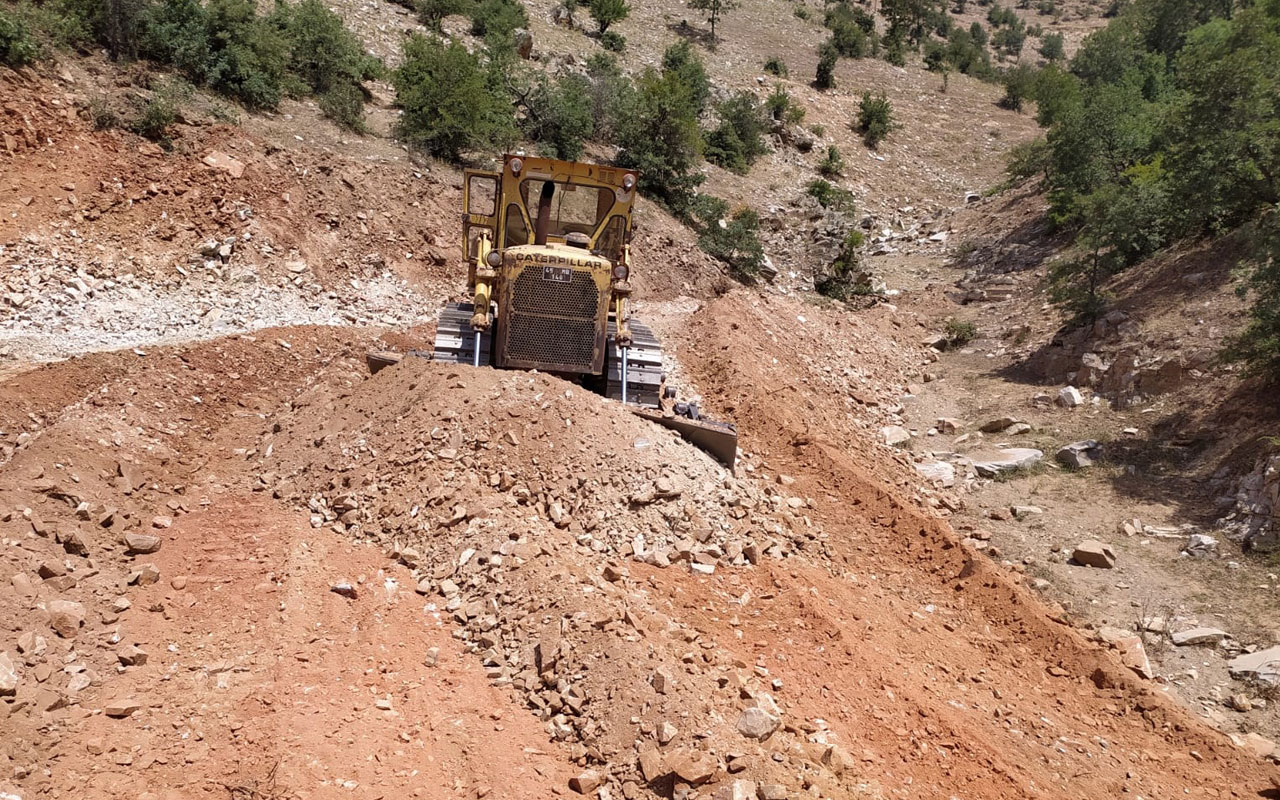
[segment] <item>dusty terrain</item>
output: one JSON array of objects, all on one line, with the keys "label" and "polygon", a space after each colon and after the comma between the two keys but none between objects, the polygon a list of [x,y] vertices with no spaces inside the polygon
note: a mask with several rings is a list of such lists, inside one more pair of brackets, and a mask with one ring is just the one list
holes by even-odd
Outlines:
[{"label": "dusty terrain", "polygon": [[[1258,452],[1241,449],[1263,403],[1246,388],[1222,403],[1229,372],[1199,359],[1198,321],[1171,313],[1098,337],[1108,364],[1173,337],[1186,346],[1141,354],[1134,368],[1169,377],[1158,362],[1179,359],[1180,391],[1110,397],[1102,376],[1077,409],[1055,406],[1054,333],[1062,321],[1043,309],[1043,261],[1056,246],[1034,230],[1038,198],[1020,190],[966,205],[965,195],[998,182],[1003,152],[1035,132],[1031,118],[996,109],[997,89],[954,75],[944,96],[934,75],[877,61],[842,62],[837,95],[807,90],[816,25],[793,18],[789,4],[754,2],[726,23],[713,61],[729,87],[760,87],[755,70],[777,47],[794,54],[792,89],[852,163],[845,181],[873,222],[869,261],[894,294],[859,312],[809,294],[811,212],[799,197],[816,158],[779,147],[745,181],[708,167],[709,185],[732,200],[758,204],[781,276],[772,287],[734,287],[681,224],[651,206],[641,212],[636,250],[639,311],[666,343],[672,376],[743,434],[736,470],[580,387],[546,375],[463,369],[413,360],[369,376],[365,350],[427,342],[440,303],[459,292],[456,167],[412,159],[385,135],[343,136],[302,103],[230,126],[197,102],[169,154],[125,133],[92,131],[81,109],[113,69],[93,56],[44,72],[0,75],[0,188],[0,754],[0,797],[142,798],[507,797],[925,798],[1268,797],[1280,794],[1273,695],[1227,676],[1226,657],[1277,642],[1273,569],[1219,534],[1220,559],[1179,558],[1191,530],[1216,533],[1226,508],[1206,507]],[[972,467],[1001,443],[1055,449],[1086,437],[1103,441],[1107,456],[1095,468],[1070,473],[1047,465],[991,481]],[[846,123],[862,87],[885,85],[907,125],[878,155],[860,148]],[[660,2],[621,24],[637,68],[676,36],[685,8]],[[405,10],[388,3],[333,3],[380,54],[394,59]],[[549,5],[530,4],[540,51],[577,53],[595,41],[551,25]],[[946,353],[927,345],[951,316],[977,322],[979,338]],[[1113,570],[1070,564],[1072,549],[1089,537],[1115,547]],[[1186,290],[1231,320],[1221,280],[1206,278]],[[1231,634],[1203,645],[1173,646],[1170,636],[1203,624]],[[1008,415],[1030,425],[1024,433],[977,434],[978,425]],[[1072,43],[1099,20],[1071,10],[1060,23]],[[384,134],[394,112],[381,98],[371,113]],[[768,42],[748,34],[782,16]]]}]

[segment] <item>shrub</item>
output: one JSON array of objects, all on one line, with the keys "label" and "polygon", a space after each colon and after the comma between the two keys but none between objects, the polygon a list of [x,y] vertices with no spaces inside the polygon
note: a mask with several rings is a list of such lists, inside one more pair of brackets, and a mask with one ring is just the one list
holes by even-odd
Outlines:
[{"label": "shrub", "polygon": [[34,62],[40,56],[40,47],[25,23],[8,13],[4,8],[0,6],[0,64],[16,69]]},{"label": "shrub", "polygon": [[953,317],[946,321],[943,331],[946,341],[947,348],[961,347],[977,338],[978,332],[976,324],[972,322],[958,320]]},{"label": "shrub", "polygon": [[525,103],[526,116],[523,127],[528,138],[544,146],[547,154],[556,158],[575,160],[581,155],[584,141],[593,134],[594,122],[590,81],[585,77],[570,73],[552,83],[543,75]]},{"label": "shrub", "polygon": [[831,41],[841,56],[852,58],[862,58],[867,54],[868,44],[867,36],[862,29],[849,22],[844,22],[832,28]]},{"label": "shrub", "polygon": [[1058,33],[1053,33],[1044,36],[1038,49],[1040,55],[1050,62],[1053,63],[1063,60],[1065,56],[1064,40],[1062,34]]},{"label": "shrub", "polygon": [[158,62],[171,65],[196,84],[205,84],[213,54],[208,33],[208,20],[204,6],[197,0],[162,0],[150,8],[145,16],[141,48],[142,54]]},{"label": "shrub", "polygon": [[820,277],[815,282],[815,290],[820,294],[844,302],[854,296],[864,296],[874,294],[875,290],[870,274],[861,268],[860,249],[863,243],[862,233],[856,230],[848,233],[841,245],[841,251]]},{"label": "shrub", "polygon": [[363,111],[364,95],[361,85],[362,81],[377,77],[381,70],[380,62],[365,53],[358,38],[342,24],[342,20],[319,0],[303,0],[293,8],[282,2],[277,6],[276,22],[283,26],[290,48],[289,72],[304,85],[301,92],[318,95],[320,108],[327,116],[347,128],[358,131],[364,131]]},{"label": "shrub", "polygon": [[774,56],[767,59],[762,66],[765,73],[784,78],[788,76],[788,68],[786,63],[779,57]]},{"label": "shrub", "polygon": [[789,125],[798,125],[803,121],[805,114],[804,108],[795,102],[789,93],[780,84],[775,86],[774,91],[765,99],[765,107],[770,119]]},{"label": "shrub", "polygon": [[806,188],[806,193],[815,198],[821,207],[851,213],[854,208],[854,197],[852,193],[821,178],[810,181]]},{"label": "shrub", "polygon": [[827,150],[825,156],[818,166],[818,171],[824,178],[833,178],[838,177],[843,174],[844,168],[844,161],[838,148],[834,145],[830,145]]},{"label": "shrub", "polygon": [[906,65],[908,49],[907,42],[900,36],[886,34],[883,40],[884,54],[884,60],[893,65],[901,67]]},{"label": "shrub", "polygon": [[398,127],[400,136],[410,144],[434,155],[456,160],[465,149],[492,149],[512,142],[514,132],[508,99],[497,92],[478,58],[457,41],[446,44],[414,33],[405,40],[403,62],[391,77],[397,92],[397,102],[403,111]]},{"label": "shrub", "polygon": [[631,9],[625,0],[588,0],[587,6],[591,17],[597,22],[599,34],[605,34],[610,26],[626,19]]},{"label": "shrub", "polygon": [[829,40],[819,47],[817,65],[814,86],[819,89],[830,89],[836,86],[834,74],[839,57],[839,52],[834,43]]},{"label": "shrub", "polygon": [[759,219],[756,211],[743,207],[730,216],[728,204],[724,200],[703,194],[697,199],[693,209],[695,224],[699,229],[699,246],[710,255],[727,264],[733,277],[745,283],[754,283],[764,262],[764,252],[758,236]]},{"label": "shrub", "polygon": [[634,100],[634,95],[630,79],[622,73],[615,56],[606,52],[597,52],[587,60],[588,98],[590,103],[594,135],[603,141],[610,141],[614,138],[618,122],[625,117]]},{"label": "shrub", "polygon": [[864,92],[859,108],[856,128],[862,135],[864,143],[871,149],[875,149],[897,126],[893,119],[892,106],[883,93],[874,96],[869,92]]},{"label": "shrub", "polygon": [[616,135],[619,152],[617,158],[619,165],[640,170],[642,187],[664,202],[673,212],[683,215],[688,211],[696,188],[704,179],[696,170],[702,159],[703,143],[698,123],[697,105],[692,89],[679,70],[671,69],[658,72],[650,68],[636,79],[634,97],[626,113],[618,119]]},{"label": "shrub", "polygon": [[701,115],[705,109],[711,94],[711,83],[704,64],[691,44],[686,40],[682,40],[666,48],[662,61],[662,70],[664,74],[669,74],[688,89],[690,99],[694,106],[697,115]]},{"label": "shrub", "polygon": [[477,37],[502,39],[509,37],[517,29],[528,27],[528,17],[524,7],[518,0],[479,0],[472,13],[471,33]]},{"label": "shrub", "polygon": [[811,17],[809,9],[803,5],[797,5],[793,11],[793,15],[797,18],[803,21],[808,21]]},{"label": "shrub", "polygon": [[763,138],[766,128],[766,120],[763,111],[750,92],[740,91],[717,107],[721,122],[707,137],[706,154],[709,161],[739,174],[745,174],[756,159],[767,151]]},{"label": "shrub", "polygon": [[1012,181],[1020,181],[1048,171],[1051,161],[1052,151],[1046,139],[1042,137],[1032,140],[1019,143],[1011,149],[1006,167],[1006,173]]},{"label": "shrub", "polygon": [[465,14],[471,9],[471,0],[416,0],[413,6],[419,20],[428,28],[435,31],[440,31],[443,20],[449,16]]},{"label": "shrub", "polygon": [[1241,294],[1252,292],[1254,299],[1245,328],[1229,340],[1225,355],[1229,360],[1244,362],[1252,373],[1263,375],[1273,381],[1280,380],[1280,219],[1277,211],[1273,210],[1263,216],[1257,226],[1256,236],[1259,240],[1251,272],[1246,283],[1241,288]]},{"label": "shrub", "polygon": [[616,53],[621,52],[625,49],[626,42],[626,38],[622,35],[614,31],[609,31],[600,35],[600,44],[607,51]]},{"label": "shrub", "polygon": [[204,78],[210,88],[233,97],[252,109],[274,109],[282,96],[289,51],[286,40],[282,33],[258,16],[254,0],[209,0],[206,6],[206,40],[210,51]]},{"label": "shrub", "polygon": [[1025,100],[1033,96],[1037,80],[1036,71],[1025,65],[1020,65],[1007,71],[1003,77],[1005,93],[998,102],[999,106],[1008,110],[1021,112]]},{"label": "shrub", "polygon": [[89,101],[88,110],[89,116],[95,130],[105,130],[119,127],[121,123],[119,115],[107,96],[96,96]]}]

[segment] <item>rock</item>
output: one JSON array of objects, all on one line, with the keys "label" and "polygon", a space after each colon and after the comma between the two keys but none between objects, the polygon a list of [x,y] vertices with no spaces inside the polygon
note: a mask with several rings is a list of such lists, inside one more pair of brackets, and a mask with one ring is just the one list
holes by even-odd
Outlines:
[{"label": "rock", "polygon": [[1227,667],[1231,677],[1242,680],[1255,681],[1276,685],[1280,685],[1280,645],[1251,653],[1240,655],[1229,661]]},{"label": "rock", "polygon": [[129,575],[128,584],[142,586],[156,583],[160,577],[160,570],[153,564],[144,564]]},{"label": "rock", "polygon": [[777,728],[780,723],[780,719],[757,707],[752,707],[744,710],[741,715],[737,724],[737,729],[740,734],[748,738],[759,740],[767,739]]},{"label": "rock", "polygon": [[220,151],[215,150],[209,152],[202,160],[204,164],[214,169],[224,172],[234,179],[238,179],[243,176],[245,168],[244,163]]},{"label": "rock", "polygon": [[1218,541],[1214,537],[1203,534],[1192,534],[1181,551],[1182,555],[1199,558],[1219,558]]},{"label": "rock", "polygon": [[1017,422],[1003,431],[1003,435],[1021,435],[1032,431],[1032,427],[1029,423],[1023,422]]},{"label": "rock", "polygon": [[653,783],[670,772],[665,763],[660,752],[651,746],[638,753],[637,764],[645,783]]},{"label": "rock", "polygon": [[779,784],[761,783],[758,787],[758,796],[759,800],[787,800],[787,794],[785,786]]},{"label": "rock", "polygon": [[120,663],[126,666],[139,666],[145,664],[148,659],[148,654],[137,646],[132,644],[123,648],[117,652],[117,657]]},{"label": "rock", "polygon": [[358,598],[358,594],[357,589],[353,584],[346,582],[341,582],[330,585],[330,591],[353,600]]},{"label": "rock", "polygon": [[1102,447],[1096,440],[1083,440],[1066,445],[1058,450],[1055,455],[1055,460],[1066,467],[1074,469],[1081,469],[1089,467],[1102,457]]},{"label": "rock", "polygon": [[1109,627],[1103,627],[1098,630],[1098,638],[1109,645],[1119,653],[1122,664],[1141,676],[1150,679],[1154,675],[1140,637],[1130,631]]},{"label": "rock", "polygon": [[1173,644],[1179,646],[1214,645],[1228,637],[1227,633],[1219,629],[1207,627],[1199,627],[1174,633],[1171,636]]},{"label": "rock", "polygon": [[1073,551],[1072,558],[1077,564],[1098,568],[1111,569],[1115,566],[1116,557],[1110,546],[1096,540],[1086,540],[1078,545]]},{"label": "rock", "polygon": [[1031,448],[1007,448],[999,451],[1000,457],[973,462],[974,470],[983,477],[994,477],[1000,473],[1014,471],[1031,467],[1042,460],[1044,452]]},{"label": "rock", "polygon": [[50,619],[49,623],[51,628],[63,638],[74,638],[85,621],[85,610],[83,605],[77,602],[61,600],[53,600],[48,602],[47,607]]},{"label": "rock", "polygon": [[944,488],[949,488],[955,485],[955,469],[953,465],[942,461],[931,460],[913,464],[915,468],[931,485]]},{"label": "rock", "polygon": [[1075,408],[1083,405],[1084,401],[1082,393],[1075,386],[1068,386],[1059,390],[1056,401],[1058,405],[1069,408]]},{"label": "rock", "polygon": [[668,771],[673,773],[681,780],[689,784],[696,786],[707,782],[715,773],[717,766],[715,759],[708,754],[695,750],[682,748],[676,750],[669,754],[666,760]]},{"label": "rock", "polygon": [[737,779],[720,786],[712,796],[712,800],[757,800],[757,786],[753,781]]},{"label": "rock", "polygon": [[905,444],[910,441],[912,437],[909,431],[901,426],[884,426],[881,431],[884,441],[887,445],[895,447]]},{"label": "rock", "polygon": [[1029,505],[1015,505],[1010,508],[1010,512],[1015,519],[1021,520],[1031,516],[1036,516],[1043,515],[1044,511],[1040,507]]},{"label": "rock", "polygon": [[18,684],[18,675],[16,666],[7,652],[0,650],[0,696],[11,696],[15,695]]},{"label": "rock", "polygon": [[141,705],[138,701],[131,699],[119,699],[106,704],[103,709],[103,713],[107,716],[113,718],[124,718],[130,716],[141,709]]},{"label": "rock", "polygon": [[569,785],[571,789],[581,794],[589,794],[593,792],[600,786],[602,779],[600,773],[594,770],[587,770],[569,779]]},{"label": "rock", "polygon": [[1016,418],[1006,416],[995,419],[989,421],[980,426],[980,431],[987,433],[997,433],[1002,432],[1018,423]]},{"label": "rock", "polygon": [[533,45],[533,37],[529,30],[523,28],[519,28],[514,30],[512,34],[516,51],[521,58],[527,60],[531,58]]},{"label": "rock", "polygon": [[155,535],[138,533],[129,533],[125,535],[125,542],[127,549],[127,553],[132,555],[141,554],[149,554],[154,553],[160,549],[162,545],[162,541],[160,537]]},{"label": "rock", "polygon": [[426,650],[424,660],[424,664],[429,667],[434,667],[438,664],[439,654],[439,647],[431,647]]},{"label": "rock", "polygon": [[668,721],[664,720],[659,726],[657,730],[657,739],[661,745],[668,745],[678,734],[678,729]]},{"label": "rock", "polygon": [[1252,703],[1249,697],[1243,693],[1236,693],[1230,699],[1228,704],[1234,710],[1238,712],[1247,712],[1252,710]]},{"label": "rock", "polygon": [[956,434],[964,428],[964,423],[957,419],[944,417],[937,420],[936,426],[939,431],[945,434]]},{"label": "rock", "polygon": [[666,668],[659,668],[652,674],[651,683],[655,691],[659,694],[665,694],[673,687],[674,682],[670,673]]},{"label": "rock", "polygon": [[1276,751],[1277,746],[1276,743],[1256,733],[1248,733],[1243,738],[1243,746],[1247,748],[1263,759],[1273,755]]}]

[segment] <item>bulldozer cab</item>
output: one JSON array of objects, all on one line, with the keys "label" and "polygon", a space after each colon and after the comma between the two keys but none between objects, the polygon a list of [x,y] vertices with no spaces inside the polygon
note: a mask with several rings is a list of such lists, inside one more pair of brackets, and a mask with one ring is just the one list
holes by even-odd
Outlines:
[{"label": "bulldozer cab", "polygon": [[481,237],[487,237],[492,247],[501,249],[534,243],[540,202],[546,192],[551,198],[546,240],[548,244],[575,244],[617,263],[631,231],[631,210],[635,195],[636,174],[632,171],[599,165],[551,159],[506,155],[501,173],[467,169],[464,186],[463,241],[464,253],[469,263],[475,263]]}]

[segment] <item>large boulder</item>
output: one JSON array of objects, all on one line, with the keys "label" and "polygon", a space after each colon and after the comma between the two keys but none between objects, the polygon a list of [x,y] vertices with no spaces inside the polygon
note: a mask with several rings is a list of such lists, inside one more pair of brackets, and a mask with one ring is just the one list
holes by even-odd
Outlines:
[{"label": "large boulder", "polygon": [[980,460],[975,460],[973,464],[975,471],[981,476],[991,478],[1001,473],[1024,469],[1033,466],[1043,459],[1043,452],[1037,449],[1029,448],[1008,448],[1000,450],[997,456]]},{"label": "large boulder", "polygon": [[1273,685],[1280,685],[1280,646],[1275,646],[1252,653],[1240,655],[1228,662],[1227,666],[1231,677],[1242,680],[1248,680],[1257,681]]},{"label": "large boulder", "polygon": [[1064,446],[1055,453],[1055,460],[1060,464],[1072,469],[1083,469],[1092,466],[1094,462],[1101,459],[1103,452],[1100,443],[1095,440],[1082,440]]},{"label": "large boulder", "polygon": [[1115,553],[1107,544],[1094,540],[1085,540],[1075,547],[1072,554],[1072,559],[1078,564],[1091,567],[1107,569],[1114,569],[1116,558]]}]

